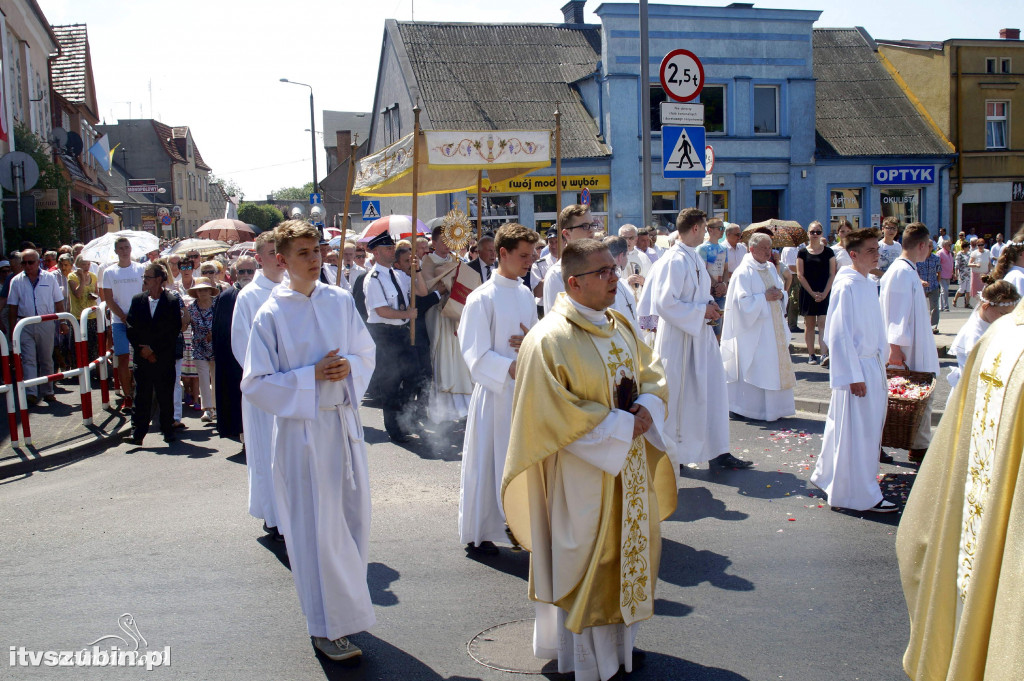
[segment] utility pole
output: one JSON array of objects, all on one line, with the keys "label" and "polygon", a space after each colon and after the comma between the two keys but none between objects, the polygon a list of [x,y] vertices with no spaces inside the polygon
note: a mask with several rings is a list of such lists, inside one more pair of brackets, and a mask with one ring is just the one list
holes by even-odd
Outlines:
[{"label": "utility pole", "polygon": [[643,213],[642,217],[644,226],[650,226],[652,215],[652,182],[651,131],[650,77],[648,0],[639,0],[640,64],[641,115],[642,133],[642,173]]}]

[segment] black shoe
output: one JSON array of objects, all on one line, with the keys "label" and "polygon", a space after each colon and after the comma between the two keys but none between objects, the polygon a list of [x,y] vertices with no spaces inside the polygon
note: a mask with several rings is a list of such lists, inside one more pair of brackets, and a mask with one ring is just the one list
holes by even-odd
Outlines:
[{"label": "black shoe", "polygon": [[512,546],[512,551],[517,552],[522,551],[522,547],[517,540],[509,526],[506,524],[505,528],[505,532]]},{"label": "black shoe", "polygon": [[277,527],[269,527],[265,521],[263,527],[264,532],[270,536],[276,541],[280,542],[284,542],[284,536],[278,531]]},{"label": "black shoe", "polygon": [[885,513],[889,513],[896,512],[899,508],[897,505],[884,499],[871,508],[867,510],[868,512]]},{"label": "black shoe", "polygon": [[399,431],[394,432],[392,431],[388,431],[388,435],[392,443],[399,444],[403,444],[407,443],[411,441],[411,437],[407,434]]},{"label": "black shoe", "polygon": [[883,450],[880,450],[879,458],[879,462],[882,463],[890,464],[894,462],[894,458]]},{"label": "black shoe", "polygon": [[165,443],[171,443],[177,440],[177,438],[173,432],[163,433],[163,439]]},{"label": "black shoe", "polygon": [[753,466],[754,462],[738,459],[729,453],[725,453],[709,461],[709,468],[713,469],[715,468],[739,470],[749,468]]},{"label": "black shoe", "polygon": [[122,436],[122,440],[127,443],[137,446],[141,446],[143,443],[143,437],[137,437],[130,431],[126,431]]},{"label": "black shoe", "polygon": [[645,664],[647,655],[646,651],[640,650],[634,648],[632,652],[632,668],[634,672],[642,668]]},{"label": "black shoe", "polygon": [[484,541],[477,544],[471,543],[467,544],[467,551],[471,553],[477,553],[483,555],[497,555],[500,551],[492,541]]}]

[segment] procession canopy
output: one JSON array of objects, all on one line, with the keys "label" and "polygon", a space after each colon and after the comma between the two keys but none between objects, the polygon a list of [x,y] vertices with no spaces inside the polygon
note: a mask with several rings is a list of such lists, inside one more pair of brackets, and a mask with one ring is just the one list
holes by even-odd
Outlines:
[{"label": "procession canopy", "polygon": [[[518,131],[430,131],[422,132],[419,140],[421,164],[417,194],[424,195],[464,191],[476,188],[478,171],[485,170],[490,183],[506,181],[549,166],[551,162],[550,130]],[[413,137],[411,133],[394,144],[358,162],[353,193],[365,196],[405,196],[412,195]]]}]

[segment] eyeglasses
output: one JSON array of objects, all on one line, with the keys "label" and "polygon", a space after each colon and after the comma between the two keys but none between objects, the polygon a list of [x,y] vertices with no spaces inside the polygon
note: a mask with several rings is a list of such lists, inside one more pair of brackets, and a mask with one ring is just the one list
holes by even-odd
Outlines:
[{"label": "eyeglasses", "polygon": [[180,263],[179,265],[179,269],[182,270],[192,270],[194,269],[192,264],[190,263]]},{"label": "eyeglasses", "polygon": [[249,275],[255,274],[255,269],[238,269],[237,272],[239,274],[251,274]]},{"label": "eyeglasses", "polygon": [[823,231],[810,231],[809,234],[812,235],[822,235],[823,233]]},{"label": "eyeglasses", "polygon": [[887,230],[895,230],[897,229],[896,226],[891,226],[885,226],[884,229]]},{"label": "eyeglasses", "polygon": [[577,278],[593,274],[596,274],[599,279],[604,280],[608,280],[614,273],[615,275],[616,268],[611,266],[606,266],[595,270],[586,272],[575,275],[571,275]]},{"label": "eyeglasses", "polygon": [[205,276],[214,276],[218,273],[217,272],[216,270],[201,270],[201,274]]},{"label": "eyeglasses", "polygon": [[600,229],[600,224],[586,223],[588,224],[584,224],[573,226],[568,229],[580,229],[592,232],[596,231]]},{"label": "eyeglasses", "polygon": [[158,279],[163,278],[159,275],[144,275],[144,279]]}]

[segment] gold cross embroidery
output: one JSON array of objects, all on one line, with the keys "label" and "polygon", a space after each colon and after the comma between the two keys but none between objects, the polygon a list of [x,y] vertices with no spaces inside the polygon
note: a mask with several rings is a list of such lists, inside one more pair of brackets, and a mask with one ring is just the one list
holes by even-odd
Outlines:
[{"label": "gold cross embroidery", "polygon": [[984,402],[982,422],[987,418],[989,408],[989,404],[992,397],[993,390],[1004,387],[1004,383],[998,376],[998,371],[1001,360],[1001,352],[997,354],[989,371],[982,371],[979,375],[979,379],[988,385],[983,398]]}]

